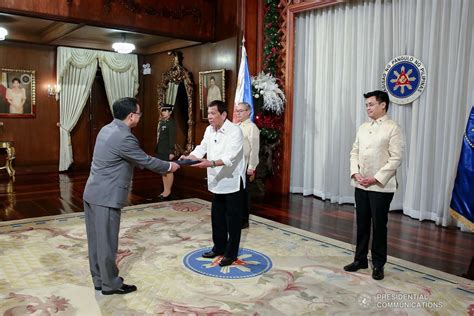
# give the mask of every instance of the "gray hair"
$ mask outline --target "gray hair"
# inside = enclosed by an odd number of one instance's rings
[[[247,110],[250,110],[251,108],[250,104],[246,102],[240,102],[237,104],[245,106]]]

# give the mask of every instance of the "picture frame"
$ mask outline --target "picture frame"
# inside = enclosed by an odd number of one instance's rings
[[[35,71],[31,70],[12,69],[0,68],[0,117],[19,118],[32,118],[36,116],[35,92],[36,92]]]
[[[201,120],[207,120],[207,109],[209,103],[215,100],[220,100],[225,102],[225,69],[220,69],[216,70],[205,71],[199,72],[199,98],[201,113]]]

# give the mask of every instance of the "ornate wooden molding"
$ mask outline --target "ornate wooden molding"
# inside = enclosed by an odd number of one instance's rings
[[[166,97],[167,88],[171,82],[178,84],[182,82],[184,83],[188,100],[188,126],[186,147],[183,152],[179,152],[176,154],[189,154],[193,150],[194,146],[193,139],[194,141],[193,132],[194,123],[193,106],[193,83],[191,75],[182,65],[182,53],[179,51],[172,51],[167,54],[172,56],[171,68],[163,74],[161,84],[158,88],[158,110],[161,112],[160,108]]]
[[[54,20],[69,23],[82,24],[157,35],[201,42],[214,41],[215,37],[216,5],[217,1],[211,0],[176,1],[162,0],[72,0],[50,1],[0,1],[0,12],[16,14]]]
[[[280,54],[277,60],[278,72],[278,77],[280,78],[282,86],[286,86],[286,56],[288,48],[287,45],[288,30],[287,29],[288,9],[293,0],[280,0],[279,4],[280,10],[280,19],[281,23],[280,26],[279,31],[281,35],[280,40],[281,46],[280,50]]]
[[[131,0],[104,0],[104,8],[106,13],[110,13],[112,3],[116,2],[135,14],[140,14],[155,17],[165,18],[177,20],[190,16],[197,20],[199,25],[202,20],[202,13],[198,8],[192,7],[191,8],[182,6],[178,8],[174,9],[167,7],[158,8],[150,6],[142,5],[139,1]]]

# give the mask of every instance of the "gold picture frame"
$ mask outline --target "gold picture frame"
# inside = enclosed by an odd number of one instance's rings
[[[6,117],[31,118],[36,116],[35,95],[36,90],[35,75],[35,70],[25,70],[0,68],[0,117]]]
[[[207,120],[207,109],[208,105],[211,101],[218,100],[225,102],[225,69],[220,69],[216,70],[205,71],[199,72],[199,97],[201,113],[201,120]]]

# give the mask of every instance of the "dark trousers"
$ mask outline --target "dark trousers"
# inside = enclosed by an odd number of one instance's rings
[[[355,260],[366,264],[371,230],[373,231],[371,252],[373,267],[379,268],[384,266],[387,260],[387,227],[389,207],[395,193],[389,193],[368,191],[357,188],[355,190],[356,213],[357,229],[357,240]]]
[[[246,186],[244,190],[243,191],[243,196],[242,201],[243,199],[242,216],[242,224],[248,224],[249,220],[250,208],[251,204],[250,199],[251,198],[249,190],[250,180],[248,174],[246,177]]]
[[[231,258],[237,258],[241,235],[241,222],[243,203],[243,184],[241,180],[240,190],[236,192],[225,194],[214,194],[211,211],[212,227],[212,236],[214,245],[213,250],[215,253],[222,254],[226,257]]]

